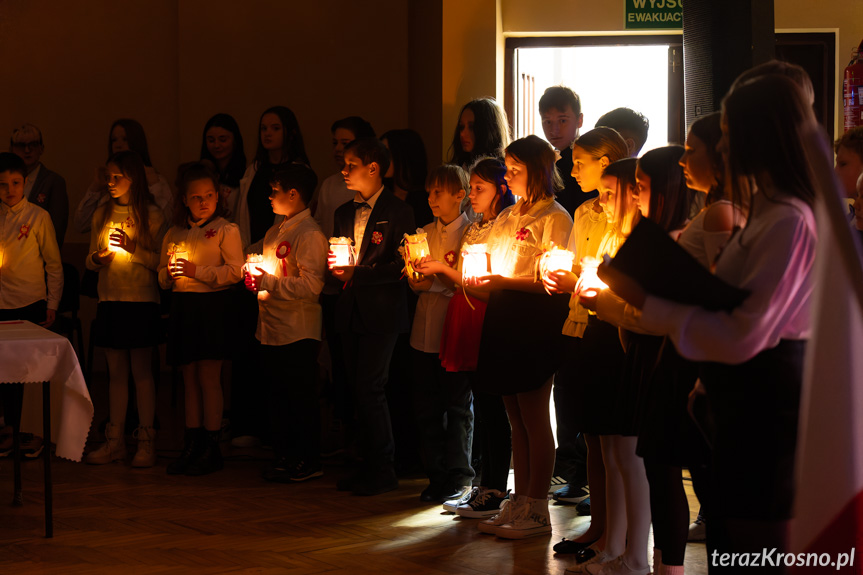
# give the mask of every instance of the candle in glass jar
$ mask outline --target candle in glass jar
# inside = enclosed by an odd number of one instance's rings
[[[462,252],[462,280],[464,284],[479,277],[487,276],[489,272],[489,259],[486,244],[472,244],[465,246]]]
[[[405,235],[404,249],[405,267],[405,274],[415,281],[420,281],[424,279],[424,275],[414,269],[413,263],[425,256],[431,255],[427,239],[427,235],[422,229],[418,229],[416,234],[412,235]]]
[[[541,277],[550,273],[563,270],[567,271],[571,271],[574,258],[574,253],[568,250],[557,247],[553,247],[542,255],[540,262],[540,267]]]
[[[246,255],[246,262],[244,268],[246,272],[253,276],[259,276],[262,274],[256,269],[263,266],[263,258],[262,254],[251,253]]]
[[[331,267],[353,266],[355,262],[355,256],[352,245],[352,239],[345,237],[333,237],[329,239],[330,250],[335,256],[335,261]]]
[[[125,227],[125,222],[109,222],[107,229],[105,240],[105,244],[110,252],[117,252],[121,250],[119,246],[112,243],[110,237],[115,230],[119,231],[123,231]]]
[[[608,286],[599,278],[597,273],[598,267],[602,260],[591,257],[584,257],[581,262],[582,269],[575,292],[577,295],[585,297],[594,297],[602,290],[606,289]]]

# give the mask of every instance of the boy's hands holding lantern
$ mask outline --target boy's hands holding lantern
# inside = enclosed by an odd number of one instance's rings
[[[337,256],[331,249],[328,253],[328,267],[334,277],[344,283],[348,283],[352,279],[354,272],[354,266],[346,265],[337,265]]]

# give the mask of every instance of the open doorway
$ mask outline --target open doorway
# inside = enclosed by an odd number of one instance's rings
[[[537,102],[547,87],[558,85],[568,86],[580,95],[584,117],[583,132],[593,128],[601,115],[618,107],[628,107],[643,113],[651,124],[644,151],[670,143],[682,143],[685,136],[683,129],[683,80],[681,36],[634,36],[628,37],[530,38],[507,38],[507,70],[505,104],[516,138],[532,134],[543,137]]]

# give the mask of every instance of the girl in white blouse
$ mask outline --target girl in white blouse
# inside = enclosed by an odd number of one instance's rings
[[[617,293],[642,310],[641,325],[655,332],[668,334],[683,357],[704,362],[701,378],[707,390],[716,426],[713,459],[714,490],[707,548],[727,552],[742,552],[776,548],[781,552],[786,548],[786,529],[791,513],[797,422],[805,343],[810,333],[810,313],[816,234],[813,212],[814,190],[802,142],[816,126],[812,110],[803,91],[785,76],[768,75],[739,83],[723,102],[721,149],[725,158],[734,203],[749,213],[746,227],[734,235],[717,262],[716,275],[732,285],[748,290],[751,294],[732,312],[712,311],[647,295],[639,285],[613,271],[605,276]]]
[[[185,392],[185,442],[180,457],[167,467],[168,474],[201,475],[222,469],[222,460],[218,445],[223,407],[223,396],[220,378],[222,362],[230,354],[226,311],[231,303],[229,288],[242,278],[243,254],[238,226],[223,218],[217,176],[202,162],[180,165],[177,181],[178,190],[174,223],[164,238],[158,270],[159,282],[163,289],[172,289],[171,312],[168,334],[168,363],[182,367]]]
[[[568,303],[566,296],[548,297],[535,276],[536,263],[543,250],[553,245],[564,245],[572,225],[572,217],[554,200],[554,191],[562,186],[555,167],[556,155],[550,145],[536,136],[529,136],[512,143],[506,150],[506,180],[512,193],[522,199],[498,215],[488,241],[493,275],[483,278],[478,290],[491,292],[480,344],[478,390],[502,394],[511,425],[516,489],[497,516],[479,524],[481,531],[512,539],[551,533],[546,497],[554,461],[554,444],[549,418],[549,400],[552,383],[563,341],[558,325]],[[501,353],[513,348],[513,361],[501,361]]]

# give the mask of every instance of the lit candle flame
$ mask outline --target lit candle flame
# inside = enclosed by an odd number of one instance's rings
[[[583,258],[581,262],[582,270],[577,284],[575,290],[576,295],[587,297],[594,297],[601,291],[609,287],[598,276],[598,267],[602,260],[588,256]]]

